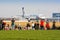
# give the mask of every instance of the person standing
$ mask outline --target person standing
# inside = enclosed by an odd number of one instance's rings
[[[39,23],[36,22],[34,25],[35,30],[38,30],[39,28]]]
[[[2,22],[2,31],[6,25],[6,22]]]
[[[11,23],[12,29],[16,28],[15,27],[15,22],[14,18],[12,18]]]
[[[33,31],[35,28],[34,27],[34,23],[32,21],[32,27]]]
[[[52,29],[56,29],[55,23],[57,22],[53,21]]]
[[[36,27],[37,23],[35,23],[34,26],[34,27],[36,31]]]
[[[3,30],[6,24],[7,23],[2,20],[4,19],[1,19],[0,22],[0,29]]]
[[[39,30],[39,23],[37,22],[36,30]]]
[[[40,24],[40,29],[43,30],[44,28],[44,21],[45,20],[41,19]]]
[[[2,30],[2,20],[0,20],[0,30]]]

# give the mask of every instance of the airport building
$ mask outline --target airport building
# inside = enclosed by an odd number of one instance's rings
[[[60,19],[60,13],[53,13],[52,16],[53,18]]]

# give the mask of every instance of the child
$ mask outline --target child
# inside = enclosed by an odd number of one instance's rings
[[[50,27],[49,22],[46,22],[46,26],[47,30],[50,30]]]
[[[10,30],[9,25],[9,24],[3,29],[6,30]]]
[[[15,30],[18,30],[18,26],[16,24],[15,26]]]

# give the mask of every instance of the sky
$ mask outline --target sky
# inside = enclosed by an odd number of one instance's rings
[[[22,15],[22,7],[24,7],[25,15],[39,15],[41,18],[43,16],[48,18],[52,17],[52,13],[60,13],[60,0],[0,0],[0,17],[10,17],[18,15]]]

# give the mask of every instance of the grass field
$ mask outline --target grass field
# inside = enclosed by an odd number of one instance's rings
[[[60,30],[22,30],[18,31],[14,30],[7,31],[1,30],[0,33],[0,40],[60,40]]]

